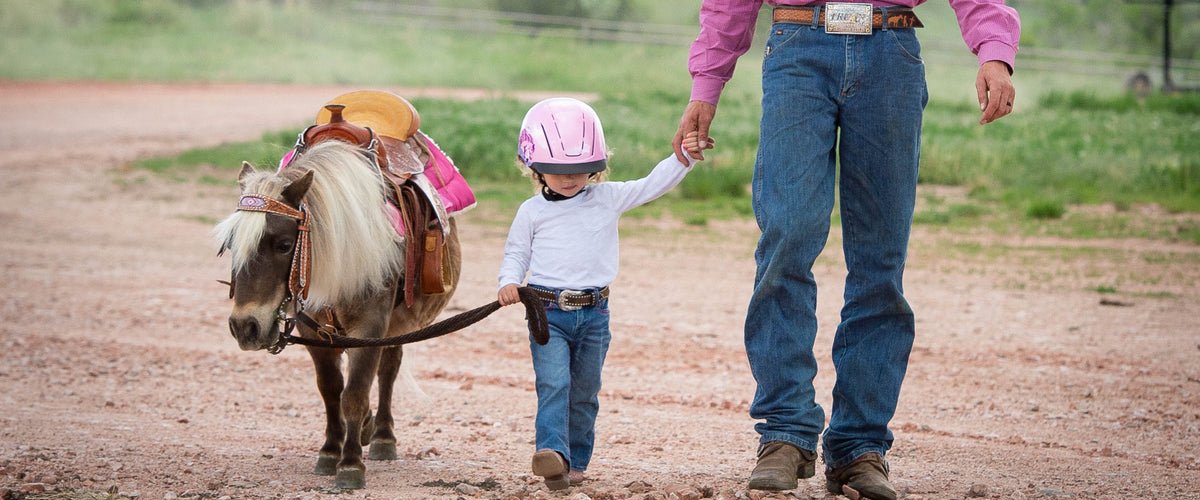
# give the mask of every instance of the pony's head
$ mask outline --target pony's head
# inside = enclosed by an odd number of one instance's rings
[[[278,313],[289,296],[289,279],[295,254],[300,227],[297,220],[282,214],[245,212],[239,211],[218,225],[216,231],[222,235],[222,251],[228,250],[232,254],[231,295],[235,302],[234,309],[229,319],[230,330],[242,350],[256,350],[270,347],[277,342],[279,336],[276,326]],[[313,181],[313,172],[287,172],[291,174],[302,173],[299,177],[293,175],[266,177],[245,162],[238,178],[244,194],[255,194],[269,200],[275,200],[290,208],[298,210]]]
[[[397,235],[381,209],[385,191],[377,169],[360,148],[338,141],[327,141],[314,146],[279,172],[260,172],[245,162],[237,180],[243,191],[239,209],[216,225],[212,233],[222,252],[228,251],[232,256],[231,293],[234,304],[229,320],[230,331],[242,350],[268,349],[280,342],[279,321],[283,318],[288,300],[303,301],[306,307],[318,307],[353,298],[357,295],[386,288],[403,271],[403,256]],[[307,298],[296,295],[294,274],[297,263],[302,225],[309,229],[311,273],[306,273]],[[262,204],[278,209],[260,210]]]

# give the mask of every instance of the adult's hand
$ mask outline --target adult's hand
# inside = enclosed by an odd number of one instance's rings
[[[672,142],[675,155],[682,164],[689,164],[687,156],[682,147],[683,139],[691,132],[698,132],[697,144],[709,144],[709,128],[716,111],[716,106],[710,103],[702,101],[691,101],[686,108]],[[703,155],[701,150],[698,159],[703,160]]]
[[[1015,90],[1008,65],[998,60],[986,61],[980,68],[975,83],[982,114],[979,124],[986,124],[996,120],[1012,112],[1015,95]]]

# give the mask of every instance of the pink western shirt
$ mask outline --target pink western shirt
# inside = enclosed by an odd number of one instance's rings
[[[748,50],[751,44],[758,13],[764,0],[704,0],[699,14],[700,32],[690,49],[688,66],[694,81],[690,99],[717,104],[722,89],[732,75],[738,58]],[[971,52],[976,55],[980,64],[993,60],[1001,61],[1013,69],[1020,31],[1020,22],[1017,12],[1004,4],[1003,0],[948,0],[955,11],[963,38]],[[876,6],[916,7],[926,0],[866,1]],[[772,5],[810,5],[827,3],[821,0],[765,0]]]

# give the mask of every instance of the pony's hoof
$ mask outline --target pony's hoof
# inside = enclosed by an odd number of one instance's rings
[[[368,459],[373,460],[397,460],[397,450],[395,442],[378,440],[371,442],[369,450]]]
[[[340,457],[321,455],[318,459],[313,474],[325,476],[333,476],[338,472],[336,467]]]
[[[345,468],[337,471],[335,485],[337,488],[346,489],[360,489],[365,488],[365,470],[361,468]]]

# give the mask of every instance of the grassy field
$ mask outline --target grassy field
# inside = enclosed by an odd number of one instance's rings
[[[639,177],[669,152],[669,141],[687,98],[686,44],[647,45],[492,32],[484,29],[429,30],[402,19],[367,16],[345,4],[252,1],[225,2],[14,0],[0,4],[0,78],[25,80],[68,79],[163,81],[236,81],[360,85],[364,88],[434,86],[595,92],[600,98],[593,104],[605,122],[615,180]],[[1200,242],[1200,226],[1186,222],[1167,229],[1109,222],[1124,217],[1136,219],[1134,207],[1154,203],[1170,213],[1200,213],[1200,95],[1152,96],[1141,102],[1123,94],[1122,77],[1021,69],[1018,55],[1016,113],[988,126],[979,126],[974,93],[974,60],[962,46],[952,12],[941,2],[929,2],[919,10],[928,27],[921,33],[928,46],[958,49],[926,51],[931,102],[926,113],[920,181],[927,186],[956,186],[967,198],[953,202],[927,196],[916,222],[953,228],[987,225],[1006,231],[1050,233],[1076,237],[1138,236]],[[696,225],[711,219],[750,216],[748,185],[757,143],[759,49],[751,48],[724,93],[713,133],[720,143],[708,162],[662,201],[637,211],[644,217],[668,212]],[[439,140],[487,202],[505,206],[527,195],[530,189],[513,165],[515,129],[530,103],[504,99],[470,103],[416,98],[427,132]],[[304,123],[294,129],[268,132],[259,140],[142,162],[146,168],[188,180],[192,165],[209,164],[235,170],[242,160],[270,164],[289,146]],[[669,10],[651,1],[642,13],[648,22],[682,25],[694,24],[696,6]],[[1117,214],[1099,221],[1074,207],[1113,206]],[[204,177],[201,182],[232,182]]]

